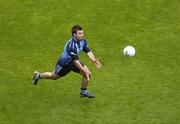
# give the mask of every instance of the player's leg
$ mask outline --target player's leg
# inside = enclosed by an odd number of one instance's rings
[[[82,71],[80,71],[80,73],[82,76],[81,88],[87,88],[88,86],[89,81]],[[84,70],[86,70],[90,72],[87,66],[85,65],[82,66],[86,69]],[[89,74],[89,80],[90,78],[91,74],[90,76]]]
[[[74,68],[72,69],[73,71],[82,75],[82,80],[80,88],[80,94],[82,97],[95,98],[95,95],[90,93],[87,89],[89,82],[89,81],[86,76],[85,76],[83,72],[81,72],[74,64]],[[88,68],[87,69],[87,65],[86,67],[83,63],[81,63],[86,70],[90,72]],[[90,79],[90,74],[89,77]]]
[[[33,84],[36,85],[39,80],[42,79],[48,79],[55,80],[61,77],[53,72],[45,72],[41,73],[36,71],[35,70],[33,80]]]
[[[82,97],[95,98],[95,94],[90,93],[87,89],[88,87],[89,81],[85,75],[84,76],[83,72],[80,72],[81,76],[82,74],[82,79],[80,93]],[[88,71],[90,72],[88,68],[86,68],[88,67],[84,65],[84,68]],[[89,74],[89,80],[90,78],[91,74],[90,76]]]
[[[61,67],[61,66],[57,64],[53,72],[44,72],[42,73],[35,71],[35,74],[33,78],[33,84],[36,85],[40,78],[41,79],[47,79],[56,80],[64,76],[70,72],[70,69],[65,67]]]
[[[39,77],[41,78],[39,79],[49,79],[56,80],[61,77],[53,72],[42,72],[44,73],[40,73]]]

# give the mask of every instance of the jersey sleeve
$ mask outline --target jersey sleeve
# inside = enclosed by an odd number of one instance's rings
[[[72,60],[78,60],[79,58],[77,53],[77,49],[75,44],[73,42],[69,44],[68,43],[67,50],[68,54],[71,56]]]
[[[83,51],[86,53],[90,52],[90,48],[88,46],[86,41],[84,39],[85,42],[83,47]]]

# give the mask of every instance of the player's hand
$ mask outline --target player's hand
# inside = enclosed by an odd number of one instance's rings
[[[89,81],[91,74],[91,73],[88,69],[84,68],[83,72],[84,78],[85,76],[88,81]]]
[[[94,63],[97,69],[101,68],[102,64],[99,60],[100,59],[96,59],[96,61]]]

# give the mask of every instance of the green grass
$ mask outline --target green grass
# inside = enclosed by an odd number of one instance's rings
[[[180,15],[179,17],[180,9],[178,0],[106,0],[25,0],[0,0],[0,124],[97,124],[180,124],[180,70]],[[75,73],[71,73],[65,77],[56,81],[45,80],[41,80],[38,86],[32,86],[31,82],[34,70],[42,71],[52,71],[63,49],[65,43],[71,36],[70,29],[75,24],[81,24],[84,28],[85,34],[90,47],[97,57],[101,58],[103,62],[103,68],[100,70],[96,70],[92,63],[89,62],[85,54],[80,54],[81,59],[90,69],[92,73],[92,77],[89,88],[92,92],[96,93],[96,99],[83,99],[79,97],[79,88],[81,77]],[[133,45],[136,49],[136,56],[132,58],[123,57],[122,50],[127,45]]]

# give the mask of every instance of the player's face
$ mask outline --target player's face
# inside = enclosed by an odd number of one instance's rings
[[[76,39],[80,41],[81,40],[84,38],[83,35],[83,30],[77,30],[76,35],[75,33],[75,37],[78,38]]]

